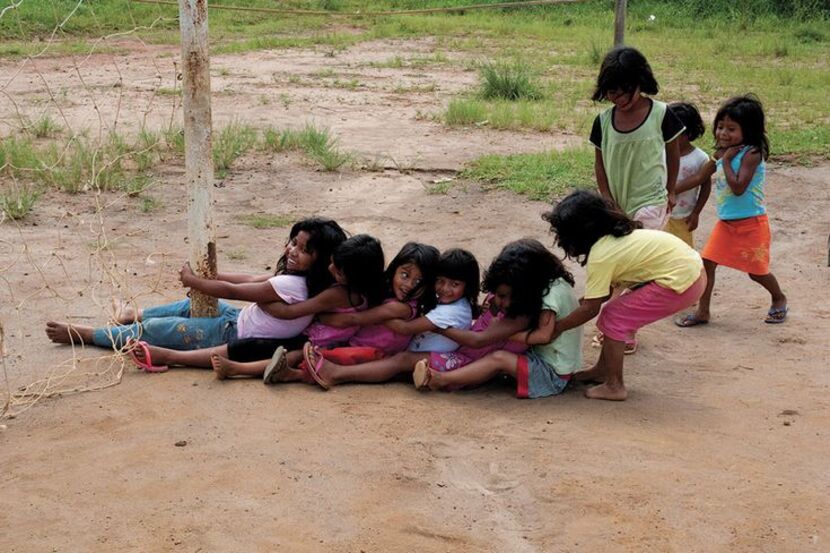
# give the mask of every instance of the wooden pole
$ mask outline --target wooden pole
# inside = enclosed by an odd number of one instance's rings
[[[186,179],[189,191],[188,204],[188,233],[190,249],[189,258],[194,271],[199,275],[208,278],[215,278],[217,272],[216,263],[215,238],[211,209],[213,180],[212,135],[208,41],[208,0],[179,0],[183,78],[183,100]],[[192,289],[191,294],[191,317],[217,316],[218,311],[217,300]]]
[[[624,36],[625,34],[625,18],[626,14],[627,0],[615,0],[615,15],[614,38],[614,48],[619,47],[623,45],[625,40]]]

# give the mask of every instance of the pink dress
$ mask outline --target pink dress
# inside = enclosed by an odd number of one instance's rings
[[[304,332],[308,337],[310,342],[314,345],[321,348],[331,348],[347,344],[350,340],[361,328],[356,326],[341,328],[326,325],[316,320],[308,326]],[[349,313],[363,311],[369,306],[365,298],[360,306],[354,307],[339,308],[331,311],[331,313]]]
[[[492,352],[502,350],[517,354],[523,353],[529,348],[525,343],[504,340],[478,348],[474,348],[463,346],[454,352],[438,353],[430,353],[429,363],[431,368],[440,372],[447,372],[460,368],[477,360]],[[500,311],[495,315],[488,309],[479,316],[474,323],[471,330],[475,332],[480,332],[488,328],[493,321],[503,319],[505,314]],[[488,295],[484,303],[489,303],[492,299],[492,295]]]
[[[385,356],[390,356],[405,350],[409,344],[411,336],[407,335],[397,334],[383,324],[379,324],[360,328],[358,332],[349,340],[349,345],[356,347],[371,347],[376,349],[382,351]],[[410,307],[410,316],[408,320],[412,320],[417,316],[418,306],[417,300],[410,300],[407,305]],[[384,303],[399,301],[393,298],[389,298]]]

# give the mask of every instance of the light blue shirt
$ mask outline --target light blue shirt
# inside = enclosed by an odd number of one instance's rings
[[[453,328],[465,330],[470,329],[472,322],[472,311],[470,303],[465,297],[450,304],[439,304],[424,316],[440,329]],[[416,335],[411,341],[408,350],[414,352],[452,352],[459,348],[459,344],[444,336],[431,331]]]
[[[717,163],[715,178],[715,195],[718,218],[723,221],[742,219],[766,214],[764,189],[765,179],[765,160],[761,160],[749,184],[743,194],[739,195],[734,194],[728,184],[723,166],[723,160],[719,159]],[[732,160],[731,165],[733,172],[737,175],[744,157],[751,147],[746,145]]]

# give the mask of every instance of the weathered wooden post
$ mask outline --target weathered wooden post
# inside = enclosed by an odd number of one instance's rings
[[[179,0],[183,78],[183,103],[186,179],[189,191],[188,206],[188,234],[190,246],[189,258],[194,271],[201,276],[215,278],[217,270],[216,265],[215,235],[212,218],[212,188],[213,184],[212,135],[208,41],[208,0]],[[192,289],[191,294],[191,317],[215,316],[217,312],[217,300]]]
[[[615,0],[615,15],[614,38],[614,48],[619,47],[623,45],[625,40],[624,36],[625,34],[625,18],[626,14],[627,0]]]

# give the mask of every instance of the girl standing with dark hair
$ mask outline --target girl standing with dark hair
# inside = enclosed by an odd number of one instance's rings
[[[600,194],[614,203],[630,217],[642,223],[644,228],[663,230],[668,213],[675,204],[675,186],[680,156],[676,139],[683,130],[683,124],[667,109],[667,105],[648,97],[657,93],[659,88],[647,60],[638,50],[628,47],[612,49],[603,60],[592,99],[597,102],[610,101],[613,105],[595,118],[589,141],[595,146],[595,172]]]
[[[578,381],[599,381],[599,385],[586,390],[586,398],[625,401],[627,392],[623,382],[623,361],[626,342],[633,341],[638,330],[644,326],[674,314],[694,304],[705,290],[706,280],[700,256],[679,238],[662,231],[641,229],[611,202],[587,191],[577,191],[568,196],[542,217],[549,223],[559,245],[569,257],[586,266],[587,278],[584,297],[579,307],[556,324],[555,335],[584,324],[599,314],[597,326],[604,336],[601,353],[595,365],[589,370],[577,372],[573,377]],[[627,288],[631,291],[612,298],[613,288]]]

